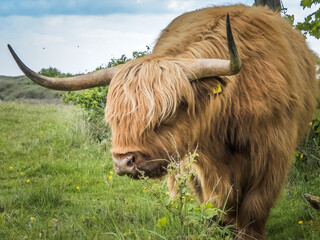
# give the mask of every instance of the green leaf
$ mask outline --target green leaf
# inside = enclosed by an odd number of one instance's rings
[[[213,208],[213,204],[209,203],[208,204],[207,203],[205,207],[206,209]]]
[[[300,6],[303,6],[303,8],[310,7],[312,4],[312,0],[301,0]]]
[[[218,215],[218,209],[213,208],[208,208],[210,209],[206,209],[204,212],[205,217],[209,219],[213,218],[213,217]]]
[[[285,15],[285,18],[288,20],[291,25],[293,25],[295,17],[294,19],[294,15]]]

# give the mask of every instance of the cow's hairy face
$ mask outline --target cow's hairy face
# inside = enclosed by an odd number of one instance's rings
[[[121,175],[128,174],[137,179],[142,174],[151,177],[160,177],[166,173],[166,167],[170,156],[187,145],[189,140],[188,137],[189,130],[188,117],[194,110],[194,95],[192,87],[183,70],[184,66],[172,60],[144,58],[131,61],[122,66],[110,84],[107,100],[106,113],[106,120],[111,127],[112,133],[112,152],[116,172]]]

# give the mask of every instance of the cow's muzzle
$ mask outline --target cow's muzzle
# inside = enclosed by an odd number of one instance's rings
[[[131,175],[136,173],[136,156],[133,154],[126,155],[123,157],[115,156],[111,157],[113,158],[114,165],[114,169],[117,174],[121,176],[127,174]]]
[[[167,160],[154,157],[146,153],[143,153],[139,151],[130,152],[123,154],[112,152],[112,156],[114,164],[114,169],[117,174],[121,176],[126,175],[134,179],[140,179],[144,177],[157,178],[161,177],[168,172],[167,171],[166,168],[168,164]]]

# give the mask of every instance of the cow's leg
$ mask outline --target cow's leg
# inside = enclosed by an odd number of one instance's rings
[[[194,190],[200,202],[203,202],[203,195],[201,183],[198,177],[196,176],[192,176],[191,179],[190,179]]]
[[[257,181],[254,187],[247,189],[247,191],[244,195],[237,214],[236,226],[240,234],[239,239],[265,239],[265,228],[266,222],[268,218],[272,207],[273,207],[278,196],[281,191],[283,185],[282,184],[285,179],[285,174],[282,175],[281,172],[269,172],[264,178]]]
[[[269,216],[270,211],[273,204],[266,200],[264,195],[262,194],[260,189],[255,189],[257,190],[251,192],[250,194],[246,194],[240,207],[239,210],[236,222],[236,226],[239,232],[239,236],[238,239],[259,239],[257,240],[265,239],[265,225],[267,220]]]

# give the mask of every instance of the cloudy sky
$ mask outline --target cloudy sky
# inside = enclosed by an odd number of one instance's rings
[[[0,75],[16,76],[22,74],[14,62],[7,49],[7,43],[11,44],[17,53],[28,66],[36,71],[50,66],[55,67],[63,72],[76,73],[81,73],[94,70],[98,66],[105,64],[113,57],[117,58],[124,54],[130,56],[133,51],[145,51],[147,46],[153,46],[160,32],[164,28],[177,16],[185,12],[209,6],[241,3],[251,6],[255,0],[161,0],[54,0],[1,0],[0,7]],[[304,10],[299,6],[300,0],[283,0],[284,5],[288,10],[288,14],[295,14],[296,20],[300,21],[312,11],[315,11],[318,7]],[[320,41],[312,37],[307,38],[310,48],[320,55]]]

